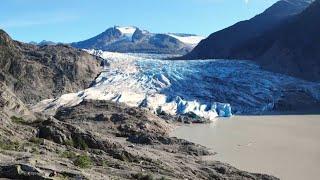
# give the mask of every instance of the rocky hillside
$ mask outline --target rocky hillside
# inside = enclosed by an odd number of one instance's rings
[[[0,81],[2,82],[25,103],[34,103],[39,101],[42,99],[52,98],[65,93],[72,92],[88,87],[100,71],[100,59],[85,52],[64,45],[48,46],[38,46],[27,44],[12,40],[7,33],[0,29]]]
[[[172,54],[185,54],[190,51],[191,51],[193,47],[197,45],[200,40],[203,39],[201,36],[192,35],[188,34],[163,34],[151,33],[147,31],[138,29],[137,27],[121,27],[115,26],[96,36],[86,40],[78,42],[72,43],[71,42],[71,46],[78,48],[87,49],[94,49],[114,52],[131,53],[149,53]]]
[[[172,125],[156,116],[136,108],[130,108],[125,106],[104,101],[84,101],[80,104],[71,108],[60,108],[54,117],[46,118],[40,118],[34,121],[14,117],[7,121],[6,126],[0,126],[0,177],[16,179],[149,179],[229,179],[272,180],[277,178],[267,175],[244,172],[220,162],[203,160],[203,157],[213,153],[206,148],[187,141],[169,137],[167,133]]]
[[[256,16],[249,20],[239,22],[234,25],[220,31],[216,32],[212,34],[206,39],[200,42],[190,53],[183,57],[183,59],[233,59],[232,53],[232,49],[251,39],[259,36],[268,31],[281,24],[294,15],[301,13],[305,8],[309,6],[312,0],[280,0],[273,5],[262,13]]]
[[[320,19],[320,1],[316,0],[312,5],[303,12],[296,16],[286,23],[279,27],[243,44],[234,50],[232,57],[243,59],[252,59],[261,64],[265,68],[269,70],[282,73],[312,81],[320,81],[320,35],[318,31],[320,28],[320,22],[317,20]]]

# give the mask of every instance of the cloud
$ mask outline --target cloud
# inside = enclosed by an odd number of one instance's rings
[[[247,5],[249,2],[249,0],[244,0]]]

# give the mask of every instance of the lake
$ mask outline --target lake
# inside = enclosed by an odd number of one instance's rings
[[[171,135],[184,139],[209,147],[213,151],[218,153],[212,159],[231,164],[240,169],[252,172],[271,174],[285,180],[312,179],[318,179],[320,168],[320,115],[272,115],[268,116],[236,116],[226,119],[221,118],[211,124],[190,125],[178,127]]]

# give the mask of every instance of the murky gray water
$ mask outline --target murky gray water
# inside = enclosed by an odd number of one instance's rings
[[[178,127],[171,135],[182,138],[208,147],[219,154],[213,156],[215,160],[226,162],[238,168],[252,172],[266,173],[274,175],[282,179],[288,180],[315,179],[319,179],[320,165],[320,115],[279,115],[275,116],[236,116],[230,119],[221,119],[212,124],[194,125]]]

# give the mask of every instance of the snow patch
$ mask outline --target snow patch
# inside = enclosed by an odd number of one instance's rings
[[[205,37],[193,35],[187,36],[181,36],[174,34],[167,34],[169,35],[174,38],[175,38],[184,43],[189,45],[196,46],[201,40],[205,39]]]
[[[134,33],[137,29],[137,28],[132,26],[122,27],[117,27],[119,26],[115,27],[125,36],[131,39]]]

